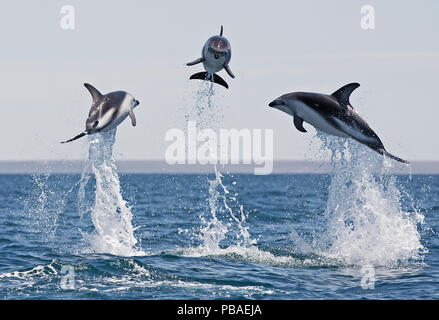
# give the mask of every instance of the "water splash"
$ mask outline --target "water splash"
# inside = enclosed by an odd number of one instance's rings
[[[322,154],[330,155],[331,163],[334,169],[329,187],[327,205],[324,215],[327,222],[327,231],[317,240],[319,254],[332,258],[342,259],[347,264],[361,265],[370,264],[378,266],[392,266],[420,259],[424,250],[418,230],[418,225],[423,223],[423,216],[416,210],[409,212],[404,211],[401,206],[401,192],[396,182],[396,177],[390,174],[391,167],[396,164],[391,160],[385,158],[353,140],[334,137],[318,132],[317,137],[320,141]]]
[[[228,242],[233,246],[248,248],[256,244],[256,240],[251,238],[246,221],[248,214],[244,212],[243,206],[238,203],[236,196],[231,193],[223,182],[223,175],[219,172],[215,165],[215,178],[209,181],[209,196],[208,200],[209,208],[209,214],[201,213],[200,218],[202,225],[199,236],[202,243],[200,250],[206,254],[221,254],[222,249],[219,243],[229,237]],[[234,209],[239,212],[234,214]]]
[[[196,121],[200,129],[209,128],[218,131],[224,118],[224,107],[222,103],[218,103],[218,100],[223,96],[216,91],[214,83],[207,81],[202,81],[196,91],[194,91],[191,99],[191,103],[189,104],[183,109],[185,122],[186,126],[189,120]],[[195,104],[193,104],[192,100],[195,100]]]
[[[40,239],[44,242],[51,242],[55,237],[58,225],[59,216],[64,210],[66,200],[53,190],[54,189],[49,180],[52,176],[49,174],[32,174],[31,179],[32,191],[29,199],[26,199],[24,203],[24,210],[28,215],[30,231],[40,234]]]
[[[245,213],[243,206],[238,203],[237,197],[237,193],[233,194],[223,181],[223,176],[215,164],[214,169],[215,175],[213,179],[208,179],[208,211],[200,213],[201,226],[198,236],[201,241],[200,247],[190,250],[192,255],[207,255],[222,254],[224,249],[220,246],[222,242],[227,242],[228,247],[248,248],[257,243],[256,240],[252,239],[249,233],[246,221],[248,213]],[[215,92],[213,82],[203,81],[200,88],[195,95],[195,108],[186,114],[186,120],[195,119],[200,129],[210,128],[218,133],[224,116],[223,111],[220,105],[214,102]]]
[[[91,234],[83,233],[84,238],[88,241],[94,252],[116,254],[114,255],[130,256],[142,254],[136,247],[137,241],[134,235],[135,228],[132,225],[132,214],[127,202],[122,198],[120,183],[116,165],[116,161],[113,155],[113,148],[117,129],[114,129],[109,132],[103,132],[88,136],[89,138],[89,153],[85,168],[82,174],[81,181],[78,193],[79,207],[82,218],[87,213],[89,213],[95,229]],[[88,208],[85,201],[85,187],[89,181],[90,176],[89,171],[91,171],[94,175],[96,183],[94,205]]]
[[[221,196],[217,188],[220,183],[221,175],[216,170],[216,179],[209,181],[209,196],[208,200],[210,212],[210,216],[208,219],[203,213],[199,216],[203,226],[200,228],[200,233],[199,237],[203,244],[203,248],[208,252],[214,252],[220,250],[219,243],[225,239],[228,228],[223,223],[217,216],[217,210],[218,198]]]

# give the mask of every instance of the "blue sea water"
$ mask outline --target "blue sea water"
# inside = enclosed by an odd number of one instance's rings
[[[439,228],[439,176],[422,175],[389,177],[387,182],[374,176],[374,187],[358,186],[363,197],[356,193],[353,203],[350,195],[332,200],[335,175],[305,174],[255,176],[255,175],[218,174],[212,175],[130,174],[120,175],[121,196],[128,202],[116,204],[119,216],[127,209],[133,216],[129,223],[134,227],[113,233],[123,222],[114,220],[112,226],[100,221],[96,209],[97,182],[93,174],[84,188],[83,199],[80,190],[81,175],[0,175],[0,297],[6,299],[364,299],[439,299],[439,243],[437,235]],[[362,289],[362,278],[373,274],[373,288]],[[396,199],[387,191],[392,188],[399,191]],[[339,201],[339,205],[331,208],[331,201]],[[359,221],[349,214],[363,216]],[[130,231],[136,243],[130,243]],[[70,273],[72,282],[64,280]],[[340,205],[344,213],[338,216]]]
[[[119,174],[113,152],[117,133],[113,131],[88,136],[89,148],[82,174],[0,175],[0,298],[7,299],[439,299],[439,175],[391,175],[392,168],[396,163],[351,140],[332,137],[319,133],[313,139],[316,145],[315,155],[333,164],[332,174],[251,175],[229,174],[220,167],[212,167],[214,174],[205,175],[145,174]],[[196,107],[191,106],[181,118],[197,120],[200,127],[218,129],[222,118],[222,110],[215,98],[212,84],[206,83],[196,94]]]

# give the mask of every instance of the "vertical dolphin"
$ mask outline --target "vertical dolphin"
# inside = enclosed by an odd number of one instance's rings
[[[202,49],[202,57],[186,64],[189,66],[195,65],[202,62],[205,70],[205,72],[200,72],[192,75],[189,79],[195,79],[206,80],[214,82],[228,88],[228,84],[219,75],[215,74],[224,68],[231,78],[236,78],[230,68],[229,63],[231,59],[231,47],[229,41],[223,36],[223,26],[221,26],[220,35],[213,36],[208,39]]]

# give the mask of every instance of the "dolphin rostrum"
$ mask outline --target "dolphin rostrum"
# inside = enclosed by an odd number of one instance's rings
[[[86,127],[85,131],[70,139],[60,143],[65,143],[73,141],[82,137],[88,135],[103,131],[109,131],[117,126],[129,115],[133,126],[136,126],[136,119],[133,110],[140,103],[131,95],[124,91],[118,91],[109,93],[104,95],[91,85],[87,83],[83,84],[91,94],[93,101],[86,123]]]
[[[297,129],[302,132],[307,132],[302,125],[304,121],[310,124],[316,128],[331,135],[342,137],[350,137],[367,146],[379,153],[397,161],[404,163],[409,162],[388,153],[385,149],[383,144],[377,135],[361,117],[351,105],[349,101],[349,97],[354,90],[360,86],[358,83],[350,83],[339,89],[330,95],[316,93],[300,92],[296,92],[283,95],[269,104],[269,106],[280,110],[294,117],[294,124]]]
[[[220,35],[216,35],[209,38],[203,47],[202,52],[202,57],[186,64],[189,66],[195,65],[202,62],[205,70],[205,72],[200,72],[192,75],[189,79],[194,79],[207,80],[221,85],[228,89],[228,84],[219,75],[215,74],[224,68],[231,78],[236,78],[229,67],[229,63],[231,59],[231,47],[229,42],[226,38],[222,36],[223,32],[223,26],[221,26]]]

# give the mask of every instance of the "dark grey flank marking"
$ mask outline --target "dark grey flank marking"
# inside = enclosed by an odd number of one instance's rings
[[[101,97],[95,101],[94,101],[88,117],[86,121],[86,131],[91,131],[98,132],[103,130],[109,125],[110,125],[117,116],[118,108],[122,103],[126,96],[126,92],[120,91],[116,91],[118,92],[113,92]],[[104,117],[108,113],[112,113],[111,118],[107,125],[97,130],[94,129],[97,125],[100,118]]]

